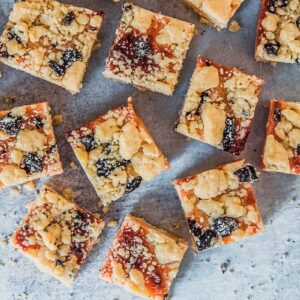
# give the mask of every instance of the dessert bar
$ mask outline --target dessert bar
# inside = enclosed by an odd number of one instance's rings
[[[192,38],[194,34],[195,27],[192,24],[143,9],[127,2],[123,7],[123,14],[118,28],[116,32],[116,36],[107,59],[106,67],[103,74],[109,78],[132,84],[138,87],[167,95],[172,95],[179,76],[180,71]]]
[[[72,93],[76,93],[80,90],[88,62],[102,22],[103,16],[103,12],[94,12],[88,9],[80,8],[50,0],[38,1],[30,0],[26,0],[15,3],[5,29],[0,39],[0,62],[21,70],[60,86],[68,90]]]
[[[200,21],[216,28],[219,30],[227,27],[229,20],[231,19],[243,2],[245,0],[221,0],[223,1],[217,0],[184,0],[184,2],[194,10],[200,17]]]
[[[217,168],[200,173],[186,178],[175,180],[174,184],[179,196],[189,229],[190,234],[194,250],[198,252],[214,247],[238,241],[244,238],[252,236],[262,231],[263,227],[262,221],[257,207],[255,195],[251,183],[257,179],[257,175],[254,167],[243,160],[240,160],[235,162],[223,165]]]
[[[125,219],[115,238],[114,242],[100,272],[100,278],[118,285],[126,289],[132,293],[148,299],[162,300],[167,298],[169,291],[171,285],[176,276],[187,247],[186,242],[162,230],[156,228],[147,223],[142,219],[128,215]]]
[[[82,127],[67,134],[67,138],[84,170],[97,193],[100,198],[100,204],[105,206],[138,188],[143,181],[150,180],[168,168],[169,164],[159,149],[148,131],[133,109],[131,97],[127,104],[114,109],[92,121]]]
[[[71,285],[76,275],[82,266],[86,258],[91,251],[93,246],[98,240],[104,226],[104,222],[91,213],[66,199],[47,186],[43,186],[39,194],[36,198],[29,206],[29,210],[20,227],[17,229],[12,238],[12,243],[16,247],[26,256],[33,260],[40,270],[49,274],[69,286]]]
[[[256,59],[262,61],[267,62],[300,63],[300,2],[297,0],[262,0],[260,14],[257,27],[256,52]]]
[[[276,100],[271,100],[268,120],[266,130],[266,138],[263,156],[262,157],[262,169],[266,171],[274,171],[300,175],[300,103],[287,102]]]
[[[52,120],[48,103],[41,103],[16,107],[10,110],[0,111],[0,188],[24,183],[31,180],[47,176],[52,176],[63,172],[60,160],[52,125]]]
[[[196,67],[191,79],[190,86],[186,96],[179,120],[175,127],[176,131],[190,137],[209,144],[231,153],[238,155],[243,151],[251,128],[252,122],[260,91],[264,81],[256,76],[246,74],[235,68],[229,68],[215,63],[201,56],[198,57]]]

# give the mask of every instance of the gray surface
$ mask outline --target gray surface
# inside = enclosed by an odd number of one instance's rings
[[[54,113],[62,113],[65,119],[64,123],[56,127],[59,148],[65,171],[63,175],[37,182],[39,187],[46,182],[55,183],[60,189],[66,186],[74,188],[78,196],[77,203],[97,213],[97,197],[82,170],[72,171],[69,164],[76,160],[64,137],[64,133],[105,112],[110,108],[125,102],[128,96],[134,95],[136,109],[170,161],[172,168],[156,179],[144,185],[138,190],[113,204],[105,219],[123,219],[128,212],[144,217],[150,222],[187,239],[188,235],[179,202],[170,181],[181,176],[190,174],[233,160],[233,156],[196,141],[191,141],[176,133],[172,129],[188,87],[189,78],[193,70],[197,54],[202,54],[217,62],[232,66],[242,66],[248,72],[262,76],[266,81],[258,107],[252,132],[243,156],[258,167],[264,134],[268,100],[272,97],[300,101],[300,66],[279,65],[275,68],[271,65],[256,63],[253,58],[258,0],[247,0],[234,18],[243,26],[239,33],[218,32],[197,22],[197,16],[177,0],[160,1],[148,0],[134,1],[144,7],[195,23],[199,32],[205,31],[202,36],[198,34],[192,42],[176,92],[172,98],[148,92],[142,93],[130,86],[104,79],[102,75],[105,59],[112,41],[119,17],[121,3],[115,4],[110,1],[78,0],[63,1],[97,10],[102,9],[106,14],[101,34],[102,48],[95,51],[90,62],[81,94],[72,96],[62,89],[43,81],[1,65],[0,96],[17,95],[18,104],[28,104],[48,99]],[[300,178],[295,176],[263,173],[255,185],[259,205],[266,227],[265,233],[245,241],[215,249],[195,257],[189,249],[171,292],[173,299],[204,299],[208,300],[229,299],[300,299],[299,283],[300,279]],[[117,228],[112,229],[106,228],[104,234],[77,278],[72,289],[68,289],[54,279],[37,271],[33,264],[10,247],[0,250],[0,299],[93,299],[136,299],[116,286],[106,284],[98,279],[98,271],[104,260]],[[12,233],[26,212],[25,206],[36,194],[27,192],[13,199],[8,189],[0,191],[0,239]],[[14,0],[0,0],[0,32],[2,30]],[[223,275],[220,265],[229,261],[228,270]],[[174,229],[173,224],[179,221],[182,225],[178,231]],[[6,109],[13,105],[1,105],[0,109]]]

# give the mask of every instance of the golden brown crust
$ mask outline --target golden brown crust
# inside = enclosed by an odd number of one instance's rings
[[[124,221],[116,235],[116,237],[103,266],[100,271],[100,278],[118,285],[133,293],[148,299],[163,299],[167,295],[171,285],[178,271],[179,266],[187,249],[187,245],[185,241],[153,226],[145,222],[143,219],[128,215]]]

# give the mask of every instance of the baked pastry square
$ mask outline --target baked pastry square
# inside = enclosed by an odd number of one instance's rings
[[[105,71],[103,73],[106,77],[124,82],[125,83],[130,83],[138,87],[167,95],[172,95],[179,76],[180,71],[192,38],[194,34],[195,26],[192,24],[143,9],[127,2],[123,7],[123,14],[118,28],[116,32],[116,36],[107,59]]]
[[[260,91],[263,84],[263,80],[253,75],[246,74],[235,68],[229,68],[215,63],[201,56],[198,57],[196,67],[191,79],[190,86],[186,96],[179,120],[175,127],[176,131],[190,137],[209,144],[228,152],[238,155],[243,151],[250,131]]]
[[[100,204],[105,206],[138,188],[142,182],[150,180],[168,168],[169,164],[155,143],[149,132],[135,112],[132,105],[132,99],[128,98],[128,104],[116,108],[101,116],[82,127],[67,134],[67,138],[77,157],[90,181],[100,198]]]
[[[260,61],[269,62],[296,63],[300,64],[300,2],[297,0],[262,0],[261,3],[260,15],[258,20],[256,44],[256,59]]]
[[[0,39],[0,61],[12,67],[26,72],[60,86],[66,89],[72,93],[76,93],[80,90],[88,62],[102,22],[103,16],[103,12],[94,12],[88,9],[80,8],[50,0],[37,1],[33,0],[27,0],[16,3],[14,6],[5,29]]]
[[[162,230],[156,228],[147,223],[143,219],[127,215],[115,238],[114,242],[100,271],[100,278],[118,285],[124,288],[132,293],[148,299],[166,299],[171,285],[176,276],[187,247],[186,242]]]
[[[39,194],[36,198],[29,206],[29,210],[20,227],[17,229],[12,238],[12,242],[14,246],[33,261],[41,271],[45,272],[66,284],[70,286],[92,248],[98,240],[104,226],[104,222],[91,213],[66,199],[47,186],[43,186]]]
[[[50,108],[47,102],[16,107],[10,110],[0,111],[0,188],[24,183],[31,180],[47,176],[51,176],[63,173],[52,125],[52,120],[50,112]]]
[[[228,22],[231,19],[243,2],[245,0],[226,0],[222,1],[218,0],[184,0],[184,2],[194,10],[200,17],[200,21],[216,28],[219,30],[227,27]]]
[[[272,171],[300,175],[300,103],[288,102],[277,100],[270,100],[270,108],[268,120],[266,128],[266,138],[262,160],[262,169],[266,171]]]
[[[244,160],[240,160],[235,162],[223,165],[215,169],[210,170],[185,178],[176,180],[173,182],[178,193],[188,226],[194,251],[199,252],[214,247],[238,241],[244,238],[252,236],[263,231],[263,224],[257,207],[255,195],[251,183],[258,178],[255,169],[252,165],[246,164]]]

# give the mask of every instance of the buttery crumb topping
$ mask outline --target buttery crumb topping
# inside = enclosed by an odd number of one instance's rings
[[[13,236],[13,244],[34,261],[41,270],[46,272],[62,281],[68,285],[71,284],[87,256],[91,250],[93,245],[97,240],[104,226],[104,222],[92,214],[66,199],[61,196],[49,188],[44,186],[35,200],[30,204],[29,211],[22,223]]]
[[[263,224],[256,204],[255,195],[250,183],[257,179],[257,173],[252,165],[246,164],[244,160],[241,160],[192,176],[174,181],[188,225],[193,244],[194,250],[198,252],[209,248],[231,243],[256,234],[263,230]]]

